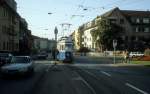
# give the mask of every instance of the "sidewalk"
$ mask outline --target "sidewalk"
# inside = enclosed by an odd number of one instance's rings
[[[150,67],[150,61],[148,61],[145,63],[142,62],[144,61],[138,61],[140,63],[132,63],[137,61],[131,61],[130,61],[130,63],[124,63],[112,64],[112,66],[145,66]]]

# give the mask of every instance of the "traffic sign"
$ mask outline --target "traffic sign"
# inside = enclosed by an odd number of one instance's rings
[[[117,44],[117,40],[113,40],[113,47],[116,48]]]

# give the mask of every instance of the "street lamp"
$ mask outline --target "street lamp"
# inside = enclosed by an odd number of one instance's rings
[[[50,15],[54,13],[49,12],[48,14]]]

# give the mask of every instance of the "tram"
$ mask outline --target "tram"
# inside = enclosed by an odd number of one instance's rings
[[[59,41],[57,43],[57,48],[59,52],[57,56],[57,58],[60,62],[61,61],[65,63],[69,63],[73,62],[73,42],[71,38],[72,37],[61,37]]]

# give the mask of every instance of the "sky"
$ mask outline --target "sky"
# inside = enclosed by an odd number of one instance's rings
[[[93,19],[97,16],[102,14],[112,9],[112,8],[119,7],[120,9],[127,10],[142,10],[147,11],[145,10],[150,10],[150,0],[16,0],[17,4],[17,9],[21,17],[25,18],[28,24],[29,29],[32,31],[32,34],[37,36],[50,39],[54,39],[54,29],[57,25],[58,31],[58,37],[61,37],[63,34],[63,29],[61,24],[66,24],[71,24],[69,28],[64,31],[65,33],[65,35],[69,35],[81,25],[92,20]],[[47,14],[50,13],[52,14]],[[67,29],[67,25],[66,26]]]

